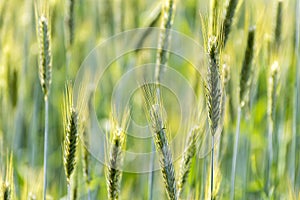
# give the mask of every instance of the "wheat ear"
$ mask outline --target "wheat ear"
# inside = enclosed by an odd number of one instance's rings
[[[172,156],[171,150],[169,146],[167,136],[165,123],[165,119],[163,115],[163,108],[160,99],[162,98],[158,97],[158,90],[156,85],[146,84],[142,86],[143,94],[145,102],[145,108],[150,124],[151,122],[151,127],[154,134],[154,142],[157,149],[160,155],[160,164],[163,177],[167,194],[169,199],[172,200],[177,199],[177,190],[176,186],[175,173]]]
[[[213,167],[214,157],[214,137],[220,122],[222,109],[222,82],[220,72],[219,60],[220,58],[220,50],[217,38],[213,36],[211,36],[208,41],[208,45],[207,47],[209,64],[208,69],[206,89],[206,97],[207,101],[208,113],[210,132],[212,136],[212,143],[211,166],[211,195],[213,192],[213,177],[214,177],[213,173],[214,165]]]
[[[47,99],[48,95],[49,95],[51,83],[52,69],[52,63],[51,48],[50,43],[51,45],[50,38],[50,29],[48,19],[46,15],[41,15],[39,18],[38,31],[39,37],[39,49],[40,53],[39,54],[39,61],[40,59],[39,66],[39,76],[42,88],[44,94],[44,98]]]
[[[48,146],[48,117],[49,107],[48,98],[50,90],[51,82],[52,66],[51,62],[52,62],[51,50],[50,27],[47,16],[48,15],[42,14],[38,17],[38,28],[37,35],[38,33],[39,51],[39,76],[42,89],[44,95],[45,109],[45,118],[44,141],[44,190],[43,199],[45,200],[46,198],[47,182],[47,160],[48,154],[47,156]]]
[[[282,4],[283,4],[282,0],[278,0],[277,5],[276,22],[275,31],[275,33],[274,42],[277,49],[281,41],[282,24]]]
[[[231,27],[235,12],[238,2],[238,0],[228,0],[227,3],[225,14],[225,18],[224,16],[222,27],[223,31],[223,45],[221,46],[225,47],[229,34],[231,30]]]
[[[68,195],[70,198],[71,181],[71,177],[75,168],[76,164],[76,154],[78,142],[78,114],[76,110],[73,105],[73,97],[72,88],[70,83],[67,83],[66,88],[64,103],[64,110],[63,108],[64,114],[63,113],[64,119],[64,133],[65,137],[64,142],[63,148],[64,146],[64,160],[63,160],[65,172],[66,177],[68,185]]]
[[[167,63],[168,55],[167,50],[169,45],[170,37],[171,39],[171,34],[170,32],[172,27],[175,10],[175,0],[163,0],[162,10],[163,18],[161,26],[161,29],[158,46],[157,58],[155,72],[155,80],[160,81],[162,77],[163,71],[163,66]]]
[[[192,160],[196,153],[196,146],[198,139],[200,130],[200,126],[196,126],[192,128],[189,134],[183,155],[181,162],[180,171],[178,180],[177,184],[178,188],[178,194],[177,196],[179,200],[182,191],[186,182],[190,171]]]
[[[68,0],[67,3],[67,14],[66,18],[67,32],[67,46],[70,47],[72,46],[74,39],[74,10],[75,0]]]
[[[120,185],[122,177],[122,173],[121,168],[123,164],[124,151],[126,144],[126,138],[127,122],[128,116],[124,116],[123,121],[121,127],[113,118],[111,121],[111,145],[109,158],[109,162],[107,168],[106,175],[107,185],[108,195],[108,199],[113,200],[119,199],[120,187]]]

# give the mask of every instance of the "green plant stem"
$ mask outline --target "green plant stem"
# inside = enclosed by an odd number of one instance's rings
[[[213,190],[214,174],[214,134],[212,137],[212,144],[211,159],[211,200],[213,200]]]
[[[67,200],[71,200],[71,197],[70,199],[71,195],[71,185],[69,182],[67,185]]]
[[[231,180],[231,187],[230,196],[230,200],[232,200],[234,199],[235,183],[236,164],[237,156],[238,146],[240,130],[241,114],[241,106],[239,105],[237,113],[237,121],[236,130],[234,146],[233,157],[232,163]]]
[[[90,190],[88,185],[87,193],[88,191],[88,200],[91,200],[91,195]]]
[[[43,199],[46,200],[47,181],[47,158],[48,142],[48,105],[48,98],[45,98],[45,121],[44,138],[44,176],[43,195]]]
[[[299,95],[300,83],[300,63],[299,59],[300,55],[300,50],[299,46],[300,40],[300,19],[299,21],[300,13],[300,1],[298,0],[297,0],[296,5],[296,39],[295,43],[296,68],[295,81],[296,81],[295,85],[294,98],[293,120],[292,137],[291,142],[292,140],[292,144],[291,151],[292,149],[291,156],[292,156],[291,161],[291,183],[294,188],[295,186],[295,169],[296,165],[295,161],[296,157],[296,146],[297,148],[296,139],[298,129],[297,125],[299,120],[299,103],[300,99]]]
[[[148,199],[151,200],[153,199],[153,191],[154,175],[154,162],[155,156],[154,151],[155,153],[155,147],[154,140],[152,140],[151,145],[151,150],[150,165],[149,181],[149,186],[148,193],[149,191],[148,197],[149,195]]]
[[[273,160],[273,147],[272,143],[273,139],[273,123],[272,119],[269,119],[268,126],[268,153],[267,170],[267,177],[266,192],[268,196],[270,195],[271,177],[271,168]]]

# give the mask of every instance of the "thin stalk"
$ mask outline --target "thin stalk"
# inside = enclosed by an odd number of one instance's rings
[[[91,200],[91,194],[89,186],[87,189],[88,195],[88,200]]]
[[[241,106],[238,107],[237,116],[237,122],[236,131],[234,147],[233,158],[232,163],[231,180],[231,187],[230,196],[230,200],[232,200],[234,199],[235,183],[236,165],[237,156],[238,146],[239,136],[240,132],[241,114]]]
[[[296,5],[296,39],[295,44],[296,42],[295,48],[296,60],[297,58],[296,65],[296,70],[295,79],[296,79],[294,95],[294,107],[293,118],[292,139],[292,150],[291,155],[292,153],[291,166],[291,182],[293,187],[295,187],[295,169],[296,145],[297,128],[297,124],[299,120],[299,105],[300,97],[299,93],[300,85],[300,58],[299,60],[300,54],[300,50],[299,46],[300,40],[300,19],[299,21],[300,15],[300,1],[298,0],[297,0]]]
[[[273,122],[270,118],[269,120],[268,127],[268,154],[267,169],[267,179],[266,190],[268,197],[269,195],[269,191],[271,184],[271,168],[273,160],[273,147],[272,143],[273,139],[272,134],[273,136]]]
[[[48,99],[46,97],[45,100],[45,121],[44,138],[44,180],[43,191],[44,191],[43,195],[43,199],[46,200],[47,181],[47,158],[48,142],[48,105],[49,107],[48,103]]]
[[[149,189],[148,187],[149,195],[148,193],[149,197],[148,199],[151,200],[153,199],[153,191],[154,175],[154,160],[155,156],[154,155],[155,149],[155,145],[153,140],[152,139],[151,146],[151,151],[152,153],[150,159],[150,166],[149,181]]]
[[[213,200],[213,189],[214,173],[214,134],[212,137],[212,145],[211,160],[211,200]]]
[[[70,199],[71,195],[71,184],[68,183],[67,186],[67,200],[70,200],[71,198]]]

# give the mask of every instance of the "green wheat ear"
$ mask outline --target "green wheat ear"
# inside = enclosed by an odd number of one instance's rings
[[[73,106],[73,97],[72,88],[70,83],[66,84],[66,89],[64,103],[64,133],[65,137],[64,142],[64,167],[67,180],[68,184],[70,184],[70,179],[73,172],[75,168],[76,162],[76,153],[78,141],[78,114],[76,110]]]
[[[194,126],[190,131],[185,148],[182,159],[181,163],[179,176],[178,181],[178,185],[177,183],[178,189],[178,198],[180,198],[181,193],[187,180],[190,170],[192,162],[192,160],[196,153],[197,148],[196,145],[200,134],[199,133],[201,128],[198,126]]]
[[[240,100],[240,104],[242,108],[243,107],[247,101],[247,98],[249,90],[251,77],[251,68],[254,52],[255,31],[256,29],[255,27],[251,27],[248,32],[247,46],[246,49],[243,63],[240,78],[240,85],[239,89],[240,97],[239,95]]]
[[[122,177],[122,173],[121,168],[123,164],[124,152],[124,150],[126,146],[126,133],[128,124],[128,120],[129,112],[126,112],[123,118],[121,125],[120,126],[116,120],[112,118],[111,121],[111,130],[110,134],[111,138],[111,145],[110,152],[107,169],[106,173],[107,187],[108,195],[108,199],[113,200],[119,199],[120,187],[120,185]]]
[[[67,34],[67,47],[71,47],[74,41],[74,29],[75,25],[74,14],[74,10],[75,0],[68,0],[67,3],[67,14],[66,18]]]
[[[229,34],[231,30],[231,27],[233,19],[238,2],[238,0],[228,0],[227,3],[226,9],[225,16],[223,20],[222,28],[223,30],[223,45],[221,46],[225,47]]]
[[[211,36],[208,41],[208,55],[209,63],[207,79],[206,90],[207,103],[208,111],[209,123],[210,127],[211,135],[214,136],[216,132],[221,118],[222,96],[222,82],[221,78],[219,62],[220,62],[220,52],[218,44],[217,38],[213,36]]]
[[[274,42],[276,47],[278,48],[279,45],[281,41],[282,24],[282,4],[283,4],[282,0],[278,0],[277,5],[276,23],[275,29],[275,33]]]
[[[40,53],[39,58],[40,62],[39,63],[39,76],[42,88],[44,94],[44,98],[47,98],[49,94],[50,90],[51,80],[52,70],[52,66],[51,48],[49,24],[48,19],[45,15],[41,15],[38,19],[38,21],[39,49]]]
[[[172,155],[167,136],[166,120],[163,114],[163,106],[161,102],[161,99],[157,84],[154,85],[146,84],[142,86],[143,94],[145,105],[145,110],[154,135],[154,141],[156,148],[159,153],[161,170],[163,177],[164,182],[166,191],[169,199],[171,200],[178,199],[177,194],[177,189],[176,185],[175,172]]]
[[[167,63],[168,57],[168,53],[167,51],[168,49],[171,36],[170,29],[172,28],[174,15],[175,11],[175,0],[163,0],[162,14],[163,18],[162,21],[160,34],[159,39],[157,56],[155,72],[155,80],[159,81],[161,80],[164,68],[163,68],[166,63]]]

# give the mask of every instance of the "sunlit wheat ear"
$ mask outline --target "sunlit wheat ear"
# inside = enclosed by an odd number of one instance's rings
[[[67,47],[68,47],[72,46],[74,39],[74,10],[75,0],[68,0],[67,3],[67,14],[66,18],[67,32]]]
[[[273,122],[275,117],[276,99],[277,93],[278,79],[279,69],[279,65],[277,61],[275,61],[272,65],[271,67],[269,79],[268,90],[268,115]]]
[[[110,130],[111,144],[109,157],[108,164],[106,174],[108,197],[111,200],[119,199],[120,187],[121,180],[122,176],[122,172],[121,169],[123,164],[124,152],[126,144],[126,135],[128,119],[128,113],[123,116],[123,121],[121,125],[119,125],[117,121],[115,119],[111,119],[111,132]]]
[[[256,29],[255,27],[251,27],[249,30],[248,34],[247,45],[246,49],[243,63],[240,78],[240,82],[239,91],[240,97],[239,95],[240,102],[240,106],[243,107],[247,101],[251,79],[251,73],[252,69],[251,68],[254,52],[255,31]]]
[[[178,181],[178,185],[177,183],[178,189],[178,198],[180,198],[180,196],[186,182],[190,171],[192,160],[196,153],[196,144],[198,140],[200,133],[201,130],[199,126],[196,126],[192,128],[189,134],[187,142],[185,146],[185,148],[181,162],[180,171]]]
[[[210,34],[215,35],[217,35],[217,31],[218,27],[217,27],[219,15],[219,1],[217,0],[212,0],[211,2],[211,6],[210,23],[211,27],[210,28]]]
[[[146,84],[142,86],[142,87],[145,104],[145,110],[154,135],[154,140],[156,148],[159,153],[161,169],[168,198],[172,200],[177,198],[177,190],[176,186],[175,173],[172,156],[171,150],[168,143],[167,135],[167,131],[164,118],[163,111],[163,107],[161,101],[161,97],[158,97],[159,93],[158,90],[157,85],[152,85]]]
[[[76,110],[73,106],[73,97],[72,88],[70,83],[66,84],[66,89],[64,103],[64,134],[65,136],[63,148],[64,148],[64,167],[67,180],[68,184],[70,184],[70,179],[73,172],[75,168],[76,162],[76,153],[78,142],[78,114]]]
[[[44,94],[44,98],[47,99],[48,95],[49,95],[51,83],[52,65],[51,47],[50,32],[50,28],[47,16],[45,15],[40,15],[38,19],[38,23],[39,53],[39,76],[42,88]]]
[[[225,47],[229,34],[231,30],[232,23],[234,16],[235,12],[238,2],[238,0],[228,0],[227,3],[226,7],[225,16],[223,20],[222,28],[223,30],[223,45],[221,46]]]
[[[208,60],[209,60],[206,89],[206,94],[208,111],[208,115],[211,135],[214,136],[217,130],[221,117],[222,95],[222,82],[220,72],[220,68],[219,64],[220,54],[217,38],[213,36],[209,38],[208,43]]]
[[[175,10],[175,0],[161,0],[163,1],[162,8],[163,20],[162,18],[161,30],[159,38],[158,48],[156,65],[155,72],[155,79],[159,82],[162,76],[163,70],[163,66],[167,63],[168,55],[167,49],[168,49],[171,36],[170,30],[172,27]]]
[[[3,197],[3,200],[10,200],[11,199],[11,195],[10,186],[8,182],[4,182],[6,183],[3,183],[2,187],[2,191],[3,195],[2,193]]]

